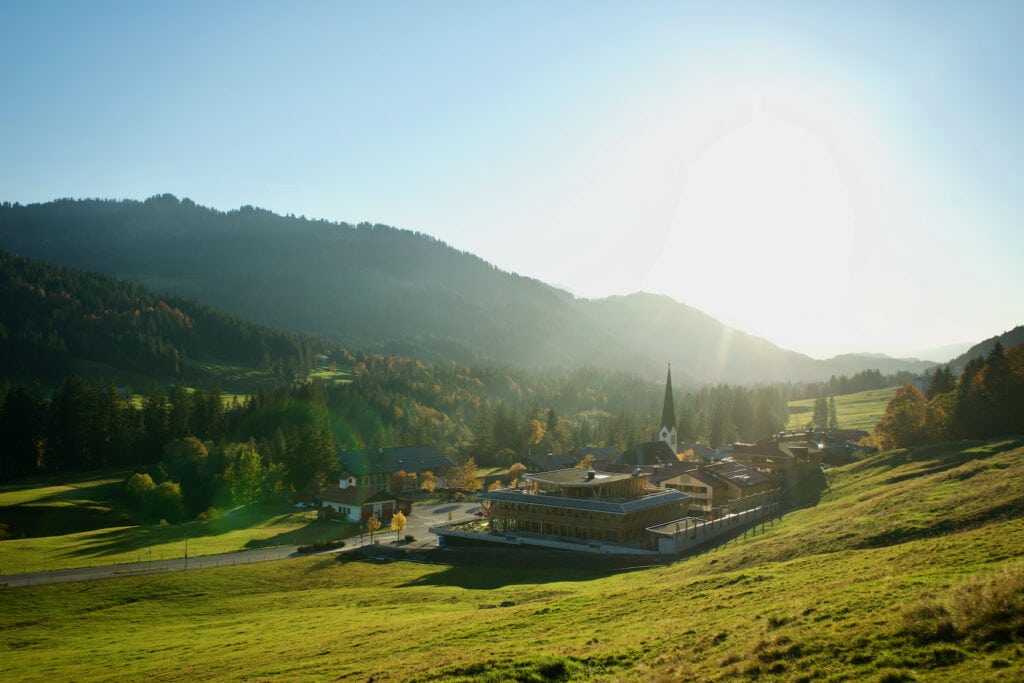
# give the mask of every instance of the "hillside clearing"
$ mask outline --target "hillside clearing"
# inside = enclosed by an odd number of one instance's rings
[[[835,396],[836,411],[839,427],[843,429],[854,429],[872,432],[874,427],[884,414],[887,406],[899,387],[891,387],[883,389],[872,390],[845,395]],[[786,430],[797,431],[805,429],[812,419],[815,399],[789,401],[789,418],[786,426]]]

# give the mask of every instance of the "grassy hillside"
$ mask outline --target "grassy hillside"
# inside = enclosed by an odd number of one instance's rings
[[[439,553],[448,563],[378,562],[322,557],[209,571],[6,591],[0,621],[0,678],[26,680],[248,679],[465,681],[488,680],[836,680],[899,681],[1021,680],[1024,676],[1024,439],[982,443],[958,443],[911,451],[887,452],[830,472],[830,488],[816,507],[795,512],[717,550],[667,566],[599,572],[592,558],[564,555],[538,557],[462,550]]]
[[[884,414],[887,406],[899,387],[888,388],[861,392],[835,397],[837,419],[842,429],[858,429],[871,432]],[[786,428],[790,430],[799,430],[805,428],[813,416],[814,398],[793,401],[789,402],[789,418]]]

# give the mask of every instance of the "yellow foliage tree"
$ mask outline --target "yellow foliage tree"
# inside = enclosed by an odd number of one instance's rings
[[[526,471],[526,466],[519,462],[517,462],[510,466],[508,472],[510,486],[515,486]]]
[[[586,469],[591,469],[594,465],[594,458],[593,454],[588,453],[580,460],[576,466],[577,468]]]
[[[399,510],[394,513],[391,520],[390,530],[396,532],[396,541],[399,540],[399,536],[405,529],[407,525],[407,521],[405,515]]]
[[[471,491],[474,490],[477,478],[477,467],[474,458],[469,457],[463,465],[454,470],[451,477],[452,483],[455,487]]]
[[[538,445],[543,439],[545,434],[545,430],[540,420],[536,419],[531,419],[528,424],[527,431],[527,441],[529,445]]]
[[[367,531],[370,535],[371,543],[372,545],[374,534],[381,528],[381,523],[379,519],[375,516],[371,516],[367,521],[366,526]]]

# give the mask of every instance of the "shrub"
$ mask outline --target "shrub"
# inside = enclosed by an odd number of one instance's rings
[[[961,617],[961,629],[979,640],[1006,640],[1017,634],[1024,632],[1024,568],[1008,569],[987,577],[968,582],[955,593],[953,601],[957,612]]]
[[[407,534],[404,539],[407,543],[415,542],[415,540],[416,540],[414,536],[410,534]]]
[[[958,639],[960,635],[952,616],[945,606],[934,602],[928,602],[912,606],[904,612],[904,632],[912,638],[917,644],[925,644],[937,642],[946,642]]]
[[[175,522],[180,521],[184,518],[185,514],[180,484],[172,482],[163,482],[152,491],[147,497],[147,506],[152,516],[157,517]]]
[[[146,497],[157,487],[149,474],[141,473],[134,473],[125,481],[125,493],[134,503],[140,506],[144,504]]]

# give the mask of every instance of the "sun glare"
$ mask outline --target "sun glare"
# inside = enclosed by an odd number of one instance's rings
[[[668,293],[730,323],[742,321],[742,328],[784,345],[797,334],[803,348],[816,328],[832,339],[841,318],[829,322],[828,316],[847,300],[850,286],[851,243],[855,227],[855,213],[834,148],[837,140],[822,137],[837,128],[834,120],[815,126],[774,109],[757,92],[751,96],[745,122],[710,141],[688,166],[668,242],[658,266],[652,270],[645,287]],[[779,311],[806,310],[817,322],[792,329],[792,317],[779,315]],[[796,109],[801,103],[789,100],[789,109]]]

